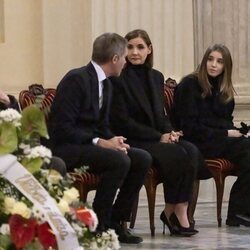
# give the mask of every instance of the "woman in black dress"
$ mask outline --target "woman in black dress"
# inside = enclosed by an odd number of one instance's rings
[[[183,78],[176,90],[175,95],[175,115],[177,127],[183,131],[185,139],[189,140],[197,146],[203,154],[205,158],[215,158],[219,157],[227,159],[239,166],[239,170],[238,177],[231,190],[226,224],[230,226],[237,226],[241,225],[250,226],[250,201],[249,197],[250,191],[250,140],[243,135],[239,130],[234,127],[232,114],[234,109],[234,90],[231,78],[232,72],[232,61],[230,52],[226,46],[221,44],[216,44],[207,48],[200,65],[195,72]]]
[[[128,33],[125,37],[128,41],[128,47],[127,63],[119,78],[112,79],[113,83],[113,98],[111,110],[111,120],[114,131],[126,137],[129,145],[141,148],[149,152],[152,156],[154,163],[163,178],[165,201],[165,208],[160,217],[164,224],[168,226],[171,234],[177,235],[190,236],[198,232],[190,224],[188,220],[187,213],[188,204],[194,181],[199,163],[203,163],[201,155],[196,147],[190,143],[181,139],[182,132],[174,131],[167,116],[164,111],[164,78],[162,74],[153,68],[153,49],[152,44],[148,35],[145,30],[135,30]]]

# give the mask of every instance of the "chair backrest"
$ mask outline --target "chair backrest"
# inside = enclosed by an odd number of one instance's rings
[[[164,102],[165,110],[170,119],[171,122],[173,122],[172,111],[174,99],[174,94],[175,88],[177,85],[176,81],[170,78],[169,78],[165,81],[164,88]]]
[[[22,90],[19,95],[19,101],[21,109],[23,109],[28,106],[37,103],[45,115],[46,121],[48,120],[48,116],[50,111],[50,108],[55,96],[56,92],[57,91],[53,88],[48,88],[44,89],[42,85],[38,84],[34,84],[30,85],[28,90]]]
[[[171,113],[173,105],[173,101],[174,89],[169,87],[166,85],[164,85],[164,104],[167,115],[171,116]]]

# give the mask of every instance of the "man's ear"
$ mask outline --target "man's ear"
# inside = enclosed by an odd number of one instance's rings
[[[112,63],[115,64],[118,62],[119,58],[119,57],[116,53],[112,58]]]

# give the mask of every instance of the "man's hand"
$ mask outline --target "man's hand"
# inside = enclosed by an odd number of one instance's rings
[[[228,137],[240,137],[244,135],[237,130],[235,129],[232,130],[228,130]]]
[[[105,139],[100,138],[97,143],[97,145],[106,148],[108,148],[116,150],[121,151],[127,154],[127,150],[131,147],[129,145],[125,143],[126,139],[125,137],[121,136],[116,136],[112,138],[107,140]]]

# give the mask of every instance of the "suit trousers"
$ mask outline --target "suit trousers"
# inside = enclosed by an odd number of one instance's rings
[[[175,204],[184,202],[188,202],[190,200],[193,183],[195,179],[200,168],[204,168],[204,161],[202,156],[197,147],[190,143],[181,139],[178,143],[145,142],[129,142],[131,145],[142,148],[149,152],[153,159],[153,163],[160,173],[162,177],[164,190],[164,194],[165,202],[168,203]]]
[[[56,148],[53,153],[62,158],[66,163],[68,170],[71,170],[77,166],[81,166],[85,165],[90,167],[89,171],[96,173],[101,175],[101,180],[96,191],[96,193],[93,204],[93,208],[97,215],[99,220],[99,228],[110,226],[111,219],[117,221],[129,221],[133,204],[143,184],[147,172],[152,163],[152,159],[149,153],[141,149],[131,148],[128,151],[128,155],[120,151],[105,148],[93,145],[77,145],[67,144]],[[118,189],[120,189],[115,202],[114,201]]]

